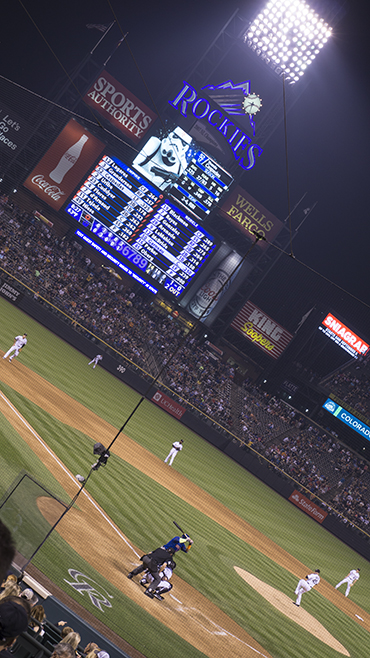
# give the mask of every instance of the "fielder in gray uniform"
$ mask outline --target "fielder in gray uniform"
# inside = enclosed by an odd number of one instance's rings
[[[314,573],[307,575],[304,579],[300,579],[295,590],[297,597],[295,602],[293,602],[296,606],[300,606],[302,594],[309,591],[316,585],[320,582],[320,575],[319,577],[320,570],[316,569]]]
[[[19,335],[15,337],[14,341],[16,341],[14,343],[5,354],[2,359],[6,359],[13,351],[15,353],[10,356],[9,361],[10,362],[11,362],[13,358],[18,356],[20,351],[27,343],[27,335],[25,332],[23,335]]]
[[[94,370],[99,361],[101,361],[103,359],[102,355],[98,354],[87,364],[89,365],[94,364],[93,367]]]
[[[347,597],[353,584],[358,580],[360,576],[359,571],[360,573],[360,569],[355,569],[357,570],[351,570],[347,576],[335,586],[335,589],[338,589],[342,584],[347,583],[347,589],[346,587],[345,597]]]

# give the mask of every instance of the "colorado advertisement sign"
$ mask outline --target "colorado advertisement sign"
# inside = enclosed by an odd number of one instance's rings
[[[323,408],[336,417],[341,421],[347,425],[352,429],[368,440],[370,440],[370,427],[364,423],[363,423],[355,416],[336,403],[329,397],[323,405]]]
[[[294,336],[268,316],[250,301],[248,301],[231,323],[231,327],[240,333],[257,347],[276,360],[280,356]]]
[[[28,189],[54,209],[59,210],[87,171],[91,168],[98,156],[104,148],[104,144],[87,131],[84,127],[72,119],[68,123],[39,162],[23,184]]]
[[[328,314],[319,327],[322,332],[356,359],[360,355],[366,354],[369,349],[369,345],[361,339],[345,325],[334,316],[332,314]]]
[[[324,521],[328,514],[328,512],[324,511],[318,506],[307,498],[302,494],[296,490],[290,495],[288,500],[294,504],[313,518],[321,524]]]
[[[84,101],[98,112],[116,128],[136,143],[143,137],[157,117],[148,107],[110,75],[105,71],[93,84],[84,97]]]
[[[221,209],[221,214],[229,220],[238,225],[241,230],[249,235],[250,239],[256,240],[255,232],[266,238],[269,241],[260,240],[257,245],[264,250],[269,246],[268,242],[272,242],[280,231],[283,225],[277,218],[243,189],[238,185],[228,197]]]

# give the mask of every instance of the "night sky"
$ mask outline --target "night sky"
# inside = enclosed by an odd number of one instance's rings
[[[293,245],[294,256],[370,305],[369,266],[370,221],[368,208],[369,94],[368,70],[369,52],[367,2],[350,1],[334,30],[334,35],[307,72],[308,85],[288,114],[289,181],[292,207],[306,191],[305,207],[317,202],[316,207],[302,227]],[[182,3],[164,1],[127,3],[111,0],[53,3],[25,0],[8,3],[8,15],[3,24],[0,46],[1,75],[47,97],[56,80],[66,78],[56,56],[69,72],[89,51],[102,34],[96,30],[85,28],[88,23],[109,24],[113,19],[112,6],[136,60],[136,66],[126,45],[122,44],[113,56],[107,70],[149,106],[150,99],[138,72],[139,68],[153,96],[158,97],[162,88],[172,82],[175,90],[180,89],[186,73],[196,62],[237,8],[251,21],[266,3],[261,1],[188,0]],[[263,154],[252,171],[246,173],[241,183],[243,187],[281,220],[286,218],[288,211],[283,122],[267,142]],[[238,78],[249,79],[249,52],[244,68],[240,48],[235,55],[235,62],[228,60],[228,77],[240,82]],[[106,56],[122,36],[116,24],[97,54],[98,58]],[[253,77],[253,89],[257,92],[266,85],[272,74],[261,69],[261,79]],[[302,211],[292,215],[293,227],[302,222]],[[325,4],[334,7],[343,3],[325,0]],[[32,23],[24,8],[30,11],[38,29]],[[52,47],[55,57],[45,43],[41,33]],[[258,142],[258,117],[256,137]]]

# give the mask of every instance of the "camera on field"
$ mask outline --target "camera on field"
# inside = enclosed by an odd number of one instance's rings
[[[95,463],[91,466],[92,470],[97,470],[101,466],[105,466],[110,455],[110,452],[99,442],[98,442],[94,444],[93,453],[94,455],[98,455],[100,457],[99,458],[96,463]]]

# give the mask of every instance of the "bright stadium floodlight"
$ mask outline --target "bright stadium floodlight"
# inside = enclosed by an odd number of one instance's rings
[[[264,9],[251,24],[244,35],[244,40],[250,48],[270,66],[280,76],[285,75],[285,79],[291,84],[296,83],[303,75],[328,40],[332,33],[332,28],[310,8],[304,0],[270,0]]]

